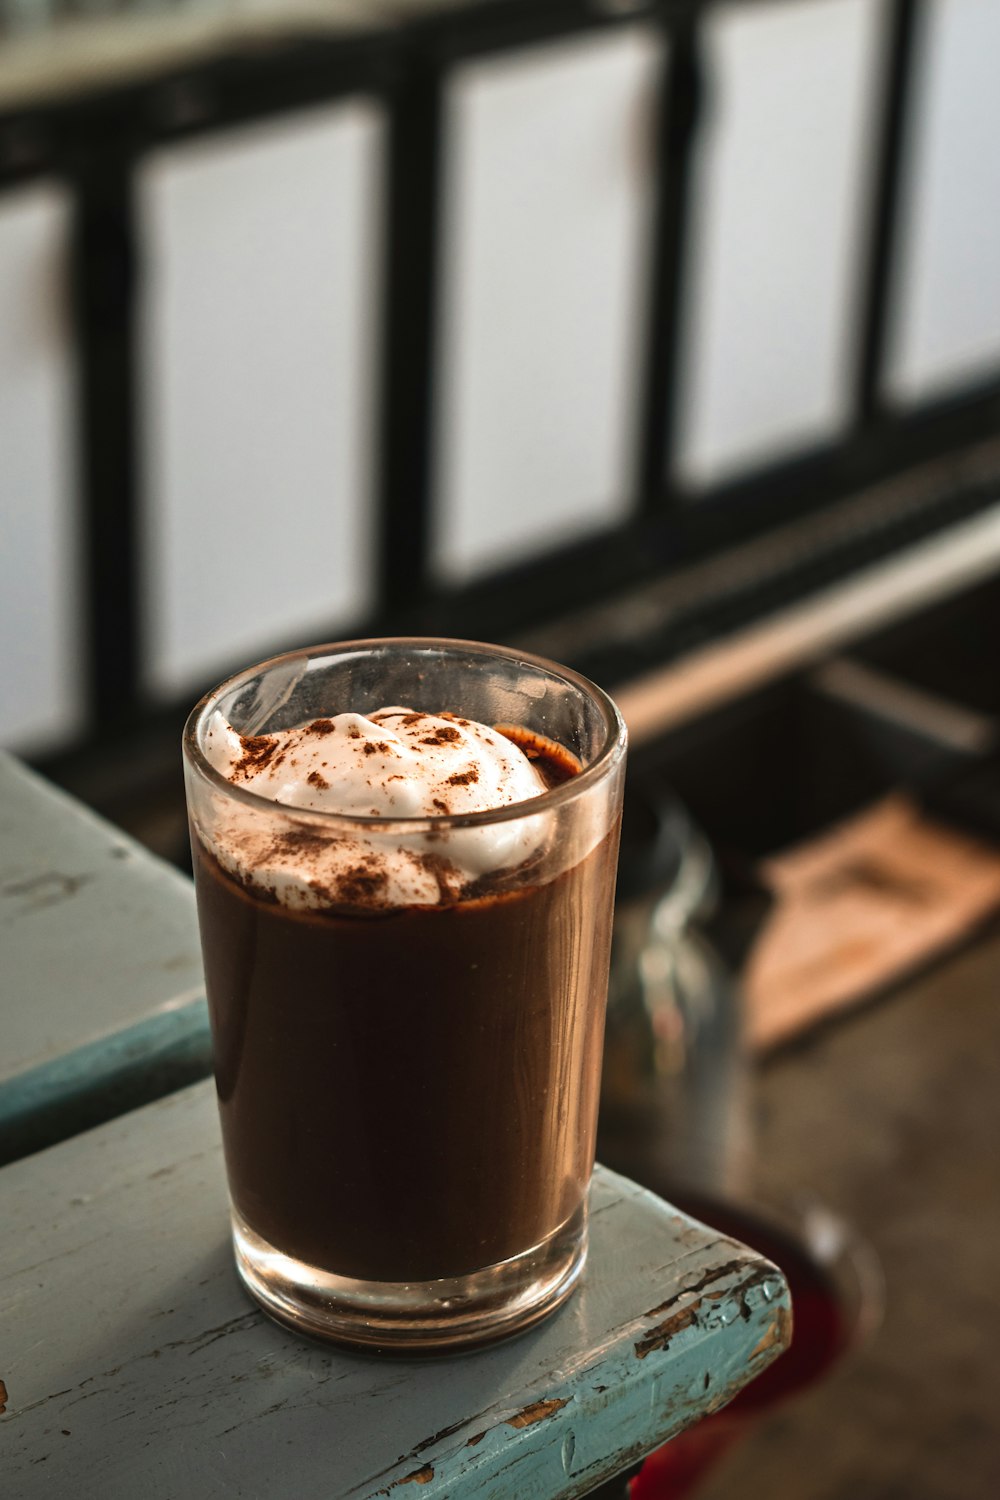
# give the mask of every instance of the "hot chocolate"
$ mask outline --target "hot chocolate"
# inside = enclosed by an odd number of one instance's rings
[[[614,877],[615,841],[607,836],[578,863],[551,879],[523,884],[524,868],[538,852],[524,847],[521,867],[473,874],[462,882],[444,841],[420,855],[437,899],[394,904],[392,887],[413,876],[386,870],[398,852],[331,848],[307,826],[285,836],[282,848],[258,849],[259,865],[241,872],[232,848],[220,855],[195,838],[195,865],[223,1128],[234,1207],[254,1234],[309,1264],[350,1277],[403,1282],[464,1274],[501,1261],[555,1233],[580,1210],[593,1159],[610,932],[607,890]],[[254,769],[334,737],[325,721],[289,739],[276,736],[243,739],[233,778],[254,779]],[[510,727],[532,756],[517,754],[536,794],[576,773],[576,760],[560,747]],[[450,724],[436,716],[412,715],[426,744]],[[304,872],[310,901],[286,899],[291,868]],[[468,774],[445,769],[436,790]],[[354,722],[336,726],[349,739]]]
[[[553,664],[473,642],[353,642],[289,655],[239,675],[206,698],[189,720],[184,749],[196,879],[237,1266],[249,1290],[274,1316],[313,1333],[356,1344],[431,1349],[485,1341],[527,1326],[570,1295],[586,1254],[586,1198],[593,1161],[624,749],[622,721],[598,689]],[[404,706],[411,691],[428,708]]]

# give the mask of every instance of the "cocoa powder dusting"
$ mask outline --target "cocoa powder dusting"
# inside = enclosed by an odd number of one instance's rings
[[[307,725],[305,732],[320,736],[325,736],[336,731],[336,726],[330,718],[320,718]]]
[[[308,783],[321,790],[325,790],[329,788],[329,782],[318,770],[314,770],[309,775],[307,779]]]
[[[278,747],[279,741],[275,736],[266,735],[248,736],[240,735],[240,742],[243,752],[242,758],[235,766],[232,773],[233,778],[240,775],[247,779],[253,774],[267,767]]]
[[[467,786],[478,782],[479,778],[479,774],[477,769],[473,767],[464,772],[457,772],[451,775],[447,779],[447,784],[454,786]]]
[[[265,860],[288,855],[301,856],[319,855],[339,841],[326,836],[303,824],[288,829],[277,835],[264,855]]]
[[[382,894],[388,878],[385,870],[380,868],[370,859],[350,868],[340,875],[338,881],[338,898],[344,903],[361,905],[374,903]]]
[[[351,725],[348,730],[348,736],[353,739],[358,739],[362,737],[360,729],[355,725]]]
[[[442,904],[449,904],[454,901],[456,893],[456,879],[461,884],[458,874],[453,864],[441,855],[426,853],[419,856],[416,861],[423,870],[434,878],[438,887],[439,899]]]
[[[439,728],[431,735],[421,740],[422,744],[435,747],[458,741],[460,737],[459,730],[447,726]]]

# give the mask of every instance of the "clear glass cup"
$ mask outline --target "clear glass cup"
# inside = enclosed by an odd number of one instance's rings
[[[276,1318],[302,1331],[357,1346],[429,1350],[487,1342],[529,1326],[565,1300],[579,1278],[587,1248],[587,1192],[593,1166],[626,736],[617,708],[601,690],[566,668],[504,648],[454,641],[386,639],[325,646],[280,656],[231,678],[196,705],[184,732],[185,777],[237,1268],[250,1293]],[[242,737],[260,736],[350,711],[366,714],[394,705],[510,728],[529,746],[551,742],[575,756],[580,771],[529,800],[477,814],[388,820],[290,808],[228,781],[205,758],[205,731],[217,710]],[[288,904],[233,852],[286,846],[304,839],[320,860],[325,847],[419,851],[438,861],[486,839],[498,865],[469,887],[432,905],[356,907],[343,899],[310,910]]]

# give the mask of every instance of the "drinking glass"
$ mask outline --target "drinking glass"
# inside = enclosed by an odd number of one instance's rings
[[[432,1350],[485,1342],[527,1327],[561,1303],[578,1281],[586,1254],[588,1188],[593,1162],[626,738],[620,715],[606,694],[571,670],[510,649],[457,641],[386,639],[329,645],[282,655],[236,675],[206,696],[191,713],[184,735],[185,776],[236,1263],[246,1287],[271,1315],[299,1330],[356,1346]],[[548,750],[576,771],[529,800],[462,816],[388,818],[309,810],[272,801],[219,774],[206,752],[206,735],[220,714],[246,741],[350,711],[365,715],[394,705],[502,727],[543,764]],[[312,869],[321,869],[325,849],[376,851],[486,868],[473,884],[428,905],[355,904],[331,889],[303,907],[270,878],[262,850],[307,849]]]

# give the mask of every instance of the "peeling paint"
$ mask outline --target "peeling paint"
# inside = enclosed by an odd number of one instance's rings
[[[790,1343],[792,1332],[792,1315],[786,1308],[778,1308],[775,1319],[768,1327],[749,1355],[749,1360],[754,1360],[776,1348],[783,1349]]]
[[[728,1276],[738,1274],[751,1268],[755,1263],[744,1258],[730,1261],[715,1267],[668,1299],[647,1312],[645,1316],[652,1318],[658,1316],[672,1307],[684,1297],[695,1295],[711,1284]]]
[[[481,1443],[486,1436],[488,1429],[486,1429],[474,1435],[467,1440],[466,1447],[474,1447]]]
[[[680,1310],[648,1332],[634,1344],[636,1356],[641,1360],[656,1350],[665,1350],[676,1335],[688,1328],[697,1325],[698,1307],[694,1306]]]
[[[412,1450],[413,1456],[417,1456],[440,1441],[452,1435],[465,1425],[466,1418],[445,1427],[419,1443]]]
[[[683,1298],[688,1298],[722,1277],[752,1270],[752,1274],[739,1286],[706,1294],[701,1301],[718,1301],[730,1297],[738,1302],[739,1316],[746,1322],[754,1315],[748,1296],[756,1287],[763,1286],[772,1280],[775,1273],[769,1268],[760,1268],[758,1263],[744,1259],[730,1262],[707,1273],[698,1284],[675,1295],[646,1315],[654,1316],[673,1306]],[[701,1303],[681,1309],[649,1331],[634,1346],[637,1357],[642,1359],[655,1350],[665,1350],[673,1338],[689,1327],[699,1326],[698,1315]],[[775,1341],[788,1335],[791,1327],[789,1323],[782,1328]]]
[[[741,1260],[728,1260],[724,1266],[716,1266],[688,1286],[681,1289],[665,1302],[661,1302],[654,1308],[650,1308],[645,1317],[658,1317],[669,1308],[675,1307],[682,1298],[691,1298],[711,1286],[714,1281],[723,1281],[725,1277],[735,1277],[742,1271],[749,1271],[756,1263],[745,1258]],[[717,1297],[726,1296],[724,1292],[708,1293]]]
[[[552,1398],[531,1403],[513,1417],[508,1419],[506,1425],[516,1428],[524,1428],[546,1419],[568,1404],[568,1398]]]
[[[429,1465],[425,1465],[391,1484],[390,1489],[412,1483],[423,1485],[432,1481],[435,1474],[434,1468]]]
[[[712,1416],[729,1404],[740,1392],[747,1382],[742,1378],[737,1378],[729,1383],[708,1402],[703,1411],[705,1417]]]
[[[9,1398],[7,1388],[4,1381],[0,1378],[0,1414],[6,1412],[6,1404]]]
[[[765,1288],[773,1281],[776,1273],[773,1269],[767,1267],[758,1271],[738,1289],[737,1293],[740,1303],[740,1316],[745,1321],[749,1321],[753,1315],[753,1310],[749,1301],[749,1294],[758,1287]]]

